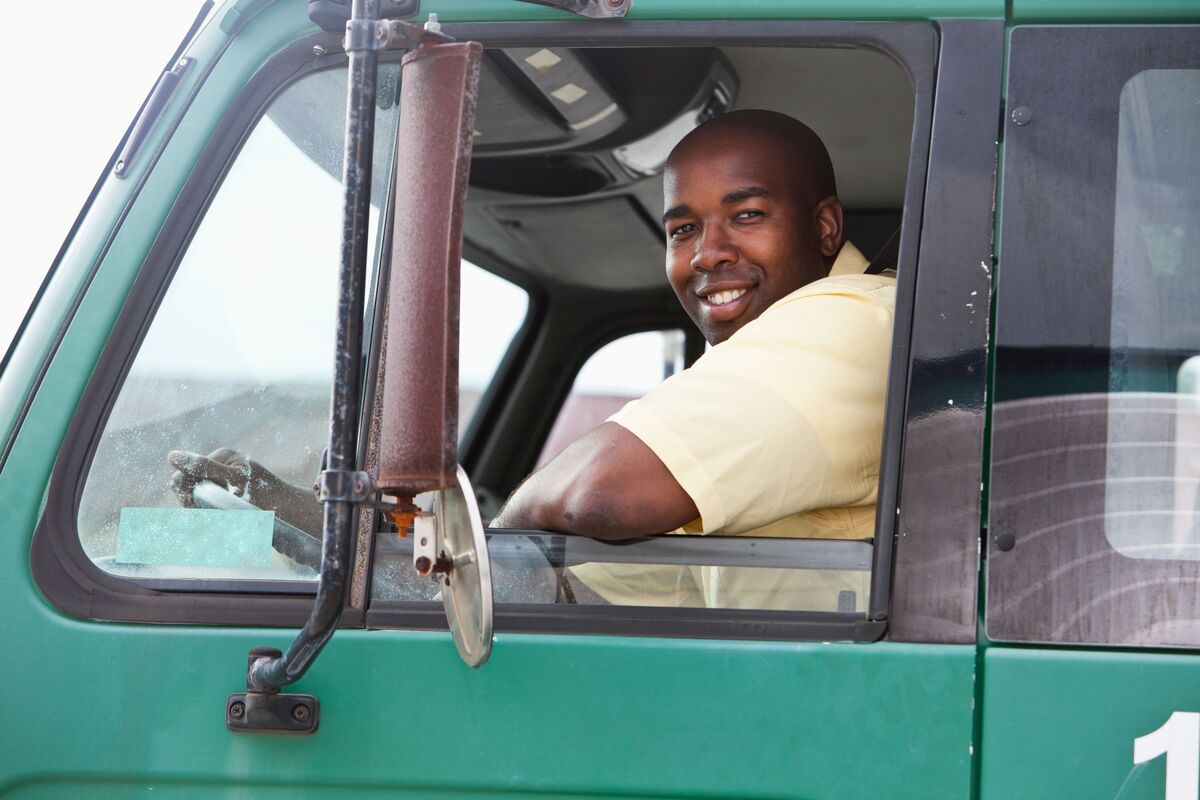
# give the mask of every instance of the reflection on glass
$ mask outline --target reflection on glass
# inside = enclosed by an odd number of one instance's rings
[[[1195,270],[1196,253],[1200,251],[1200,70],[1148,70],[1131,77],[1121,92],[1113,239],[1113,267],[1104,509],[1106,537],[1124,555],[1142,558],[1200,559],[1200,380],[1200,283]]]
[[[463,259],[461,273],[460,296],[459,376],[459,409],[458,434],[460,441],[473,417],[483,393],[487,389],[527,314],[529,299],[525,290]]]
[[[81,497],[78,525],[84,552],[107,571],[150,579],[315,579],[316,571],[275,548],[281,537],[309,535],[284,523],[307,517],[316,503],[307,489],[290,494],[302,508],[274,508],[255,485],[238,486],[236,493],[208,482],[191,500],[206,508],[187,508],[172,482],[171,450],[206,455],[225,447],[262,465],[291,485],[310,486],[327,440],[340,248],[342,131],[346,86],[344,70],[312,74],[284,90],[247,138],[191,240],[125,380],[100,438]],[[389,174],[399,111],[395,104],[377,110],[375,163],[383,176]],[[387,185],[384,178],[373,189],[369,246],[373,253]],[[396,64],[381,66],[381,97],[394,97],[400,70]],[[298,557],[303,548],[283,549]]]
[[[593,354],[579,371],[538,459],[535,469],[539,469],[560,453],[567,445],[598,426],[627,403],[646,394],[683,366],[683,332],[678,330],[639,332],[622,337],[607,344]]]
[[[553,604],[728,608],[806,611],[864,612],[867,608],[872,548],[867,541],[704,536],[669,536],[622,543],[609,543],[576,536],[489,530],[487,538],[496,604]],[[425,601],[437,599],[440,585],[435,577],[420,578],[412,568],[412,539],[385,532],[377,536],[372,598],[377,601]]]

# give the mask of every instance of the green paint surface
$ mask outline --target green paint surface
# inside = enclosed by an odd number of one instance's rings
[[[139,508],[125,507],[120,512],[116,563],[128,564],[217,567],[267,567],[270,562],[274,512],[262,510],[231,510],[180,508]]]
[[[0,707],[0,725],[13,733],[0,751],[0,793],[15,797],[353,797],[400,793],[420,796],[823,797],[967,797],[970,792],[974,647],[879,643],[869,645],[500,634],[491,660],[479,671],[463,666],[446,632],[340,630],[296,690],[321,697],[321,729],[312,737],[234,734],[223,726],[226,696],[244,688],[246,651],[253,646],[289,646],[295,630],[118,624],[67,618],[48,604],[29,576],[29,547],[47,482],[68,424],[136,273],[207,138],[254,71],[280,48],[312,31],[303,1],[271,4],[241,32],[201,88],[89,283],[85,279],[128,196],[128,184],[108,181],[53,281],[23,359],[9,363],[14,400],[0,408],[0,422],[11,426],[25,390],[76,295],[83,296],[15,440],[8,465],[0,476],[0,637],[10,644],[0,662],[0,679],[15,689]],[[561,12],[513,2],[430,2],[427,8],[458,18],[561,19]],[[723,14],[748,19],[760,14],[803,15],[793,3],[727,3]],[[212,22],[193,51],[204,67],[225,35]],[[639,17],[670,12],[671,3],[638,2]]]
[[[783,644],[563,636],[498,635],[492,659],[479,671],[464,667],[445,633],[340,631],[296,690],[318,694],[322,705],[320,729],[313,737],[233,734],[222,723],[226,695],[242,688],[248,647],[289,644],[293,632],[102,624],[68,620],[28,602],[4,611],[6,634],[39,642],[5,657],[0,672],[9,682],[38,670],[39,685],[54,686],[53,715],[45,716],[45,697],[39,692],[16,693],[0,709],[0,722],[11,730],[43,708],[38,734],[8,740],[0,789],[19,788],[31,797],[72,794],[54,781],[93,783],[119,797],[135,786],[175,786],[175,797],[285,796],[285,788],[303,784],[309,796],[350,796],[369,788],[461,797],[503,793],[513,796],[924,798],[969,796],[973,647]],[[74,680],[82,663],[93,668],[86,681]],[[84,718],[73,718],[68,709],[89,708]]]
[[[1014,22],[1102,23],[1141,22],[1154,23],[1200,21],[1200,3],[1195,0],[1154,0],[1150,2],[1133,2],[1129,0],[1012,0],[1011,17]]]
[[[64,617],[46,602],[29,574],[29,543],[65,429],[142,261],[210,134],[255,70],[274,52],[312,31],[303,1],[271,4],[243,30],[207,80],[134,203],[131,191],[154,160],[143,157],[127,180],[106,179],[0,379],[0,435],[15,428],[21,407],[76,298],[81,300],[17,436],[0,484],[0,636],[6,645],[0,676],[8,690],[0,711],[6,741],[0,751],[0,793],[15,797],[281,797],[376,796],[402,790],[416,796],[865,798],[970,798],[977,653],[974,647],[880,643],[868,645],[500,634],[491,661],[477,672],[461,664],[445,632],[340,630],[296,691],[318,694],[322,704],[321,730],[313,737],[233,734],[223,726],[225,697],[244,687],[246,650],[256,645],[288,646],[295,630],[98,623]],[[985,656],[981,784],[983,797],[1162,797],[1161,762],[1132,772],[1132,739],[1156,728],[1175,710],[1200,709],[1200,687],[1187,655],[1052,652],[992,647]],[[1004,2],[845,0],[637,0],[632,19],[915,19],[1004,16]],[[447,21],[527,21],[572,19],[562,12],[503,0],[426,0]],[[225,37],[212,22],[189,52],[198,62],[148,141],[145,153],[157,151],[167,126]],[[1014,0],[1013,15],[1060,14],[1156,15],[1146,5],[1036,5]],[[101,247],[124,211],[128,213],[107,252]],[[1190,14],[1195,4],[1166,3],[1171,14]]]
[[[983,743],[981,765],[981,796],[984,800],[1016,798],[1118,798],[1122,800],[1163,800],[1165,769],[1163,757],[1136,767],[1132,760],[1134,739],[1161,727],[1174,711],[1200,711],[1200,683],[1197,679],[1197,656],[1189,653],[1126,652],[1004,647],[993,645],[985,649],[984,664]]]

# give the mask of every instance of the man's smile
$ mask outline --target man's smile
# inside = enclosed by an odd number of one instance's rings
[[[696,293],[700,300],[700,308],[710,322],[727,322],[740,316],[750,305],[756,286],[752,284],[743,284],[737,285],[714,284],[699,289]]]

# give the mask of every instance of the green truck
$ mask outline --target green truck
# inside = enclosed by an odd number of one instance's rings
[[[100,176],[0,367],[0,630],[3,634],[0,787],[6,797],[326,797],[1155,798],[1195,800],[1200,792],[1200,510],[1200,281],[1188,277],[1200,248],[1200,5],[1193,0],[536,0],[231,0],[205,4]],[[483,528],[524,476],[615,409],[703,355],[705,345],[663,280],[662,165],[671,146],[701,121],[742,107],[778,110],[808,122],[830,147],[851,242],[898,278],[875,536],[861,541],[657,535],[615,544],[551,532]],[[702,566],[789,574],[854,573],[864,587],[822,607],[754,601],[734,607],[598,597],[577,580],[583,564],[636,574],[672,574]],[[223,467],[202,481],[180,478],[196,453]]]

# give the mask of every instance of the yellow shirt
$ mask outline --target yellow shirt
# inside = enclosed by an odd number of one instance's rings
[[[862,274],[868,262],[849,241],[842,248],[828,276],[786,295],[688,368],[609,418],[648,444],[695,503],[700,517],[680,532],[731,535],[863,539],[873,534],[895,291],[894,277]],[[599,573],[576,570],[578,576],[612,602],[695,605],[697,588],[706,606],[837,610],[839,585],[856,593],[854,606],[863,609],[869,575],[817,571],[703,567],[690,571],[700,586],[688,588],[654,567],[630,571],[626,578],[637,576],[635,592],[606,591]],[[676,587],[655,602],[648,581]]]

